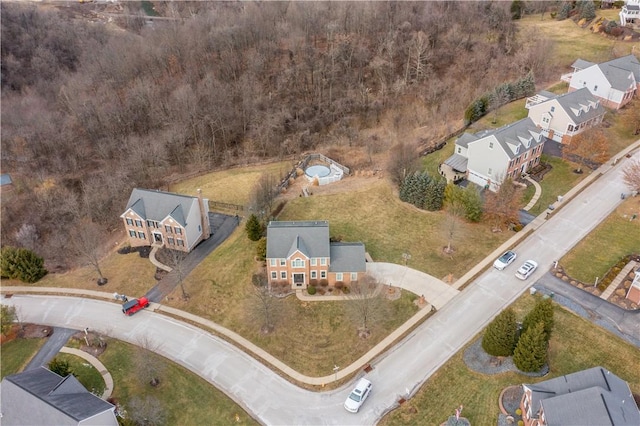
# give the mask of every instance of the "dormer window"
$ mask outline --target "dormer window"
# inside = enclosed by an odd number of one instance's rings
[[[457,153],[460,154],[461,154],[461,147],[458,147],[457,149]]]

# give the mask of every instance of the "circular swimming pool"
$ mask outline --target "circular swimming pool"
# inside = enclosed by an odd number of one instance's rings
[[[331,172],[330,168],[326,166],[322,165],[314,165],[309,167],[305,170],[305,174],[309,177],[312,178],[316,177],[320,178],[328,176]]]

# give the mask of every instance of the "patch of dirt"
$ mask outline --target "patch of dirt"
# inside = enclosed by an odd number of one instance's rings
[[[80,344],[80,350],[81,350],[94,356],[97,357],[103,353],[106,349],[107,345],[102,336],[96,333],[90,332],[86,334],[81,331],[72,335],[71,339],[72,339]],[[87,342],[89,343],[87,346]]]
[[[0,335],[0,343],[5,343],[13,340],[17,338],[42,338],[49,337],[53,332],[53,328],[41,325],[33,324],[23,324],[22,327],[18,324],[15,324],[7,334],[8,335]]]
[[[279,196],[282,198],[288,200],[303,196],[303,188],[307,188],[310,196],[317,195],[327,195],[348,192],[355,192],[367,189],[372,185],[384,178],[382,172],[375,172],[371,171],[368,175],[363,173],[356,173],[356,175],[348,176],[337,182],[320,186],[314,186],[303,176],[298,176],[295,180],[284,193]]]

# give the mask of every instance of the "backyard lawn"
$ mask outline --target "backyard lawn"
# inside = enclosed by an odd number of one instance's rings
[[[430,425],[444,423],[462,403],[464,407],[462,415],[468,419],[472,425],[495,425],[499,414],[498,399],[501,390],[508,386],[526,383],[533,383],[597,366],[601,366],[611,371],[628,382],[633,392],[640,393],[640,369],[637,368],[638,352],[637,348],[586,320],[556,305],[555,310],[555,324],[549,350],[550,375],[542,378],[533,378],[513,372],[494,375],[486,375],[475,372],[467,368],[463,360],[464,348],[443,365],[423,386],[412,399],[390,413],[381,420],[380,425]],[[521,320],[533,304],[534,296],[525,293],[513,305]]]
[[[569,276],[585,283],[594,283],[597,276],[602,278],[609,269],[624,256],[640,252],[640,196],[627,199],[612,213],[559,261]],[[637,214],[637,219],[631,220],[633,214]]]

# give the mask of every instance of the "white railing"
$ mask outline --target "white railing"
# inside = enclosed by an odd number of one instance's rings
[[[565,74],[564,73],[561,77],[561,81],[565,82],[570,83],[571,79],[573,75],[573,72]]]

